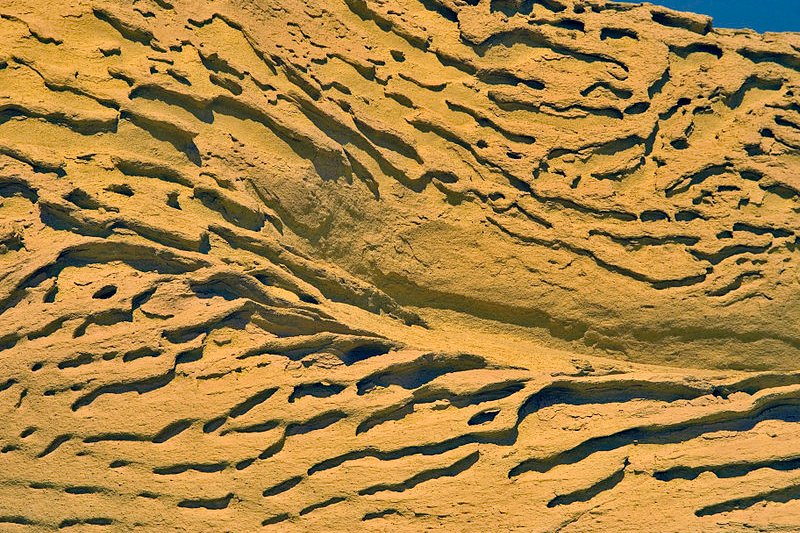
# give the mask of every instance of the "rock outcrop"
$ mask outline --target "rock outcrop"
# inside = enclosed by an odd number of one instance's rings
[[[649,5],[587,0],[132,0],[11,0],[0,6],[0,435],[0,528],[4,531],[665,531],[788,531],[800,528],[800,182],[800,35],[714,29],[709,18]]]

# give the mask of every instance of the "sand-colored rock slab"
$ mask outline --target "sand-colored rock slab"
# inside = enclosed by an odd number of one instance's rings
[[[54,1],[10,0],[0,5],[0,472],[0,531],[564,531],[800,531],[800,75],[800,35],[714,29],[708,18],[654,6],[590,0],[216,0]]]

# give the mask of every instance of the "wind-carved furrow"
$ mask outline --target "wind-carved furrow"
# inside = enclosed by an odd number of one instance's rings
[[[517,435],[516,428],[506,429],[502,428],[497,430],[477,431],[468,433],[436,442],[403,447],[393,450],[381,450],[371,447],[356,450],[329,458],[314,464],[308,468],[307,473],[310,477],[319,472],[334,469],[346,463],[372,457],[384,461],[390,461],[422,454],[426,456],[439,455],[472,444],[492,444],[498,446],[511,446],[516,441]]]
[[[793,230],[782,228],[776,228],[764,226],[759,226],[753,225],[743,222],[735,222],[732,227],[733,231],[742,231],[752,233],[758,235],[762,235],[769,234],[776,238],[789,237],[795,234]]]
[[[366,136],[374,141],[378,145],[394,151],[408,158],[421,163],[421,158],[415,147],[410,144],[397,133],[391,131],[386,129],[381,129],[354,115],[353,120],[357,128]]]
[[[357,384],[357,391],[359,395],[367,394],[374,389],[388,387],[392,385],[396,385],[406,389],[415,389],[427,383],[440,376],[448,373],[485,368],[488,364],[483,358],[474,355],[464,354],[453,356],[446,354],[425,354],[412,361],[404,363],[398,363],[360,380]]]
[[[0,515],[0,523],[11,524],[25,526],[35,526],[40,524],[36,521],[26,517],[22,515]]]
[[[194,509],[221,510],[227,508],[234,496],[233,492],[224,496],[216,498],[198,499],[188,499],[182,500],[176,505],[179,507]]]
[[[191,427],[194,421],[191,419],[186,419],[184,420],[179,420],[169,424],[160,431],[153,437],[152,442],[157,444],[165,442],[173,438],[182,433]]]
[[[326,428],[348,417],[347,413],[340,410],[333,410],[331,411],[322,413],[304,422],[298,423],[291,423],[287,425],[285,432],[286,436],[300,435]]]
[[[705,472],[711,472],[718,478],[729,478],[745,476],[751,472],[764,468],[779,471],[788,471],[800,469],[800,457],[791,457],[793,458],[778,459],[758,460],[720,464],[712,464],[692,467],[686,466],[677,466],[654,472],[653,477],[658,480],[666,482],[677,479],[688,480],[693,480]]]
[[[633,95],[632,91],[622,88],[617,87],[609,82],[604,81],[600,81],[592,84],[586,88],[580,91],[581,96],[585,97],[592,93],[595,89],[600,88],[606,89],[620,99],[630,99]]]
[[[37,458],[41,458],[46,456],[54,452],[62,445],[72,439],[73,436],[69,434],[64,434],[66,435],[61,435],[55,438],[46,446],[44,450],[37,455]]]
[[[192,291],[198,298],[205,299],[220,297],[227,301],[232,301],[240,299],[246,299],[266,305],[273,305],[279,302],[265,290],[262,282],[256,277],[241,273],[234,270],[220,268],[196,279],[190,280],[189,285]]]
[[[219,20],[234,30],[240,33],[250,49],[257,57],[261,64],[267,67],[273,76],[277,74],[276,63],[280,58],[274,55],[268,54],[261,50],[257,45],[257,40],[252,33],[241,24],[237,22],[230,16],[223,13],[217,12],[213,14],[208,22],[212,22],[215,20]]]
[[[408,42],[412,46],[427,51],[430,43],[422,36],[417,32],[406,31],[395,24],[387,17],[378,12],[377,10],[371,9],[367,0],[343,0],[349,10],[362,20],[372,22],[383,31],[387,32],[391,32]]]
[[[699,259],[706,261],[713,265],[716,265],[734,256],[744,254],[762,254],[770,250],[771,244],[757,245],[734,244],[729,246],[725,246],[714,252],[709,253],[696,250],[690,250],[690,253]]]
[[[229,412],[229,416],[236,418],[245,414],[257,406],[269,399],[278,389],[277,387],[272,387],[255,394],[233,407]]]
[[[710,17],[698,16],[693,16],[661,8],[652,11],[652,19],[655,23],[672,28],[682,29],[703,35],[708,34],[711,30],[712,26]]]
[[[375,427],[390,421],[394,421],[401,420],[407,416],[414,412],[414,402],[410,402],[397,405],[392,405],[386,408],[377,410],[366,418],[356,427],[356,435],[366,432]]]
[[[570,198],[547,195],[541,194],[531,189],[530,185],[526,184],[525,190],[539,202],[545,204],[551,204],[559,206],[598,218],[599,219],[610,218],[624,222],[637,220],[637,215],[626,211],[598,209],[592,206],[580,203]]]
[[[298,485],[305,479],[301,476],[295,476],[264,490],[262,495],[266,497],[274,496],[292,489]]]
[[[0,176],[0,197],[9,198],[16,196],[20,196],[26,199],[32,203],[38,202],[39,198],[38,192],[31,185],[28,181],[16,176]]]
[[[479,126],[484,127],[489,127],[499,132],[504,137],[510,141],[528,144],[532,144],[536,141],[534,136],[527,134],[519,133],[511,131],[505,127],[499,125],[496,120],[479,112],[479,111],[459,103],[446,100],[447,106],[454,111],[466,113],[472,117]]]
[[[500,400],[511,396],[524,389],[526,380],[501,380],[495,383],[489,384],[479,388],[473,392],[455,393],[446,390],[442,390],[434,384],[424,387],[420,387],[412,393],[416,402],[433,402],[441,400],[446,400],[451,405],[458,408],[462,408],[487,402]]]
[[[689,400],[710,394],[721,395],[721,388],[694,386],[668,382],[664,383],[632,379],[626,380],[592,381],[557,381],[547,385],[527,398],[519,409],[518,418],[520,422],[537,411],[556,405],[577,405],[619,403],[626,403],[636,399],[664,402],[674,402],[680,400]]]
[[[262,124],[287,143],[298,156],[311,162],[321,177],[328,179],[334,179],[340,176],[349,174],[349,165],[342,149],[331,142],[327,142],[319,135],[307,132],[308,128],[294,128],[276,115],[276,111],[267,111],[231,97],[220,96],[215,100],[213,108],[214,112],[230,116],[245,121],[249,120]]]
[[[613,241],[624,246],[642,247],[643,246],[659,246],[671,244],[677,244],[685,246],[695,246],[700,240],[700,238],[686,235],[675,235],[655,236],[647,235],[625,236],[616,235],[603,230],[595,230],[593,229],[589,231],[589,235],[601,235],[607,237]],[[658,217],[652,212],[646,212],[641,215],[643,219],[649,216]]]
[[[715,388],[724,397],[735,392],[743,392],[747,394],[753,395],[760,391],[773,388],[785,387],[800,384],[800,374],[795,372],[789,373],[777,373],[768,372],[753,375],[727,385],[721,385]]]
[[[268,421],[258,423],[240,426],[236,426],[225,429],[220,432],[221,436],[237,433],[261,433],[268,432],[280,426],[280,421],[276,420],[266,420]],[[215,430],[218,424],[226,420],[223,418],[219,418],[211,421],[205,426],[206,432],[211,432]]]
[[[267,526],[280,523],[289,519],[291,515],[288,513],[283,513],[276,515],[263,520],[261,523],[262,526]]]
[[[762,397],[753,404],[752,409],[740,411],[724,411],[711,415],[670,424],[640,426],[604,436],[594,437],[570,449],[542,459],[529,459],[520,463],[509,471],[509,477],[515,477],[527,472],[546,472],[559,465],[572,464],[579,462],[595,453],[619,449],[634,444],[667,444],[687,441],[708,433],[723,431],[743,432],[748,431],[764,420],[778,420],[793,422],[800,420],[797,412],[798,398],[792,394]]]
[[[150,438],[144,435],[130,432],[110,432],[87,436],[82,441],[88,444],[106,442],[147,442],[151,440]]]
[[[22,105],[13,103],[0,104],[0,124],[13,118],[22,117],[33,119],[42,119],[50,123],[66,127],[84,136],[93,136],[99,133],[116,133],[119,120],[114,116],[108,117],[68,114],[58,111],[44,112],[28,108]]]
[[[512,73],[506,71],[500,68],[493,68],[491,69],[477,69],[475,73],[476,77],[488,85],[498,85],[517,86],[522,85],[533,90],[542,90],[546,87],[542,81],[535,79],[524,79]]]
[[[154,37],[152,32],[142,26],[133,23],[120,17],[108,9],[95,7],[92,11],[95,17],[108,24],[118,32],[125,39],[145,45],[150,47]]]
[[[173,328],[165,329],[161,335],[164,339],[173,344],[184,344],[223,328],[243,329],[246,324],[252,321],[258,310],[251,302],[245,301],[240,304],[219,315],[208,317],[202,322],[198,324],[183,325]]]
[[[133,158],[132,154],[126,156],[118,155],[114,156],[113,159],[115,166],[123,175],[134,177],[147,177],[158,179],[188,187],[194,187],[192,179],[179,170],[172,167],[156,161],[143,158]]]
[[[310,335],[296,334],[296,338],[270,342],[265,345],[254,347],[237,356],[238,360],[265,355],[278,355],[293,361],[299,361],[315,353],[330,353],[337,357],[341,362],[348,366],[370,359],[387,355],[398,347],[385,339],[347,335],[336,335],[332,333],[322,333],[310,332]]]
[[[87,486],[69,486],[63,489],[65,493],[72,494],[100,494],[108,491],[106,489],[101,487]]]
[[[39,267],[23,278],[9,298],[0,304],[0,314],[17,304],[23,296],[23,290],[39,286],[47,279],[57,277],[65,268],[106,263],[117,260],[141,271],[154,271],[165,274],[186,273],[210,264],[205,260],[176,253],[168,248],[129,243],[119,240],[106,239],[108,240],[94,240],[66,247],[60,251],[55,259]]]
[[[126,120],[145,131],[158,140],[168,142],[179,152],[183,153],[188,160],[198,167],[202,166],[201,156],[197,147],[194,141],[195,134],[185,130],[175,124],[174,122],[153,117],[144,116],[131,111],[120,111],[120,120]]]
[[[421,472],[399,483],[380,484],[371,486],[360,490],[359,495],[371,495],[386,491],[391,492],[403,492],[411,489],[425,482],[444,477],[455,477],[467,470],[477,463],[480,458],[480,451],[475,451],[450,465]]]
[[[800,55],[794,55],[782,52],[777,52],[762,50],[756,50],[744,47],[738,50],[738,53],[754,63],[773,63],[779,66],[794,70],[800,72]]]
[[[340,393],[346,389],[346,385],[337,383],[314,382],[316,383],[307,383],[295,385],[288,399],[288,403],[293,403],[299,399],[308,397],[321,398],[327,398]]]
[[[219,84],[223,78],[217,74],[228,74],[240,80],[244,80],[244,74],[233,67],[216,53],[209,54],[205,54],[201,51],[199,51],[200,60],[205,68],[210,71],[214,72],[210,78],[211,83]],[[241,94],[241,86],[239,86],[239,91]]]
[[[500,413],[500,409],[487,409],[477,413],[470,418],[466,423],[471,426],[480,425],[492,422]]]
[[[423,321],[415,314],[403,309],[390,297],[373,286],[343,271],[329,272],[323,266],[307,259],[276,243],[235,232],[228,228],[212,223],[208,229],[223,238],[235,249],[243,249],[266,257],[277,264],[282,265],[303,281],[311,284],[331,300],[354,304],[376,313],[387,313],[403,320],[408,324],[424,325]]]
[[[566,494],[558,495],[547,503],[547,507],[551,508],[562,505],[568,505],[580,502],[587,502],[604,492],[611,491],[620,483],[624,480],[627,463],[626,459],[625,465],[611,475],[601,480],[589,487]]]
[[[58,524],[58,529],[64,529],[79,525],[94,526],[110,526],[114,523],[113,519],[105,517],[92,517],[88,518],[71,518],[63,520]]]
[[[619,66],[626,72],[630,69],[620,60],[602,52],[588,53],[554,41],[538,29],[521,27],[516,29],[503,31],[493,34],[482,41],[473,45],[476,55],[483,56],[493,47],[502,46],[510,48],[517,44],[546,48],[557,54],[571,57],[585,63],[601,62]]]
[[[209,99],[196,96],[190,92],[176,90],[154,83],[143,82],[137,84],[130,92],[128,96],[131,100],[139,98],[149,101],[155,102],[159,102],[178,107],[190,113],[199,121],[211,124],[214,120],[214,116]],[[201,53],[201,60],[204,58]]]
[[[265,460],[273,457],[282,451],[286,443],[286,437],[285,434],[262,450],[262,452],[258,455],[258,459]],[[236,464],[237,470],[243,470],[252,464],[256,459],[247,459]]]
[[[98,387],[91,392],[81,396],[72,403],[71,408],[74,412],[89,405],[102,396],[108,394],[123,394],[134,392],[140,395],[167,386],[176,377],[174,368],[161,375],[154,376],[139,380],[111,384]]]
[[[43,159],[24,150],[0,144],[0,154],[16,160],[29,166],[32,172],[39,174],[46,174],[50,173],[54,174],[58,177],[62,177],[66,176],[65,165],[64,161],[56,161]]]
[[[9,378],[4,381],[5,382],[0,383],[0,392],[2,392],[10,388],[14,385],[18,383],[18,381],[14,378]]]
[[[427,404],[443,400],[457,408],[464,408],[469,406],[503,399],[513,395],[524,389],[524,382],[518,381],[501,381],[483,387],[471,393],[455,393],[432,386],[423,386],[415,390],[410,401],[397,405],[393,405],[375,412],[363,420],[356,429],[356,434],[360,434],[386,422],[400,420],[414,412],[416,405]]]
[[[671,76],[670,69],[666,68],[663,72],[660,77],[649,86],[647,90],[648,97],[652,100],[658,95],[662,94],[665,89],[667,85],[671,80]]]
[[[706,281],[707,273],[686,276],[676,279],[657,279],[649,275],[618,264],[610,262],[600,257],[593,250],[577,246],[562,240],[550,240],[517,233],[503,225],[492,217],[487,216],[486,220],[511,238],[521,242],[534,244],[547,248],[559,249],[563,248],[578,256],[588,257],[601,268],[609,272],[641,282],[646,283],[658,290],[663,290],[694,285]],[[692,251],[693,255],[699,252]],[[710,260],[714,256],[708,256]]]
[[[712,55],[718,59],[722,58],[724,52],[720,47],[715,44],[707,43],[697,42],[682,46],[670,46],[670,51],[685,59],[691,54],[698,53],[704,53]]]
[[[754,89],[765,91],[779,91],[783,86],[782,80],[778,79],[766,79],[762,78],[757,75],[750,75],[744,82],[739,89],[724,99],[725,104],[732,109],[739,108],[743,103],[745,98],[750,91]]]
[[[218,303],[216,307],[218,311],[195,324],[185,324],[174,327],[167,327],[161,332],[161,336],[172,344],[180,344],[188,342],[201,336],[223,328],[244,329],[248,323],[253,322],[263,329],[281,338],[304,336],[325,331],[344,334],[353,333],[349,328],[333,320],[323,312],[303,307],[275,306],[262,304],[252,300],[241,298],[230,302]],[[244,358],[259,354],[257,350],[239,357]],[[265,349],[261,354],[269,352]]]
[[[729,170],[729,165],[710,165],[705,168],[681,178],[665,189],[665,193],[668,198],[688,191],[690,187],[700,184],[711,177],[726,174]]]
[[[386,126],[386,131],[366,122],[365,118],[354,115],[351,117],[357,128],[350,127],[343,119],[319,106],[312,100],[293,94],[293,101],[306,118],[314,124],[325,136],[326,141],[330,141],[333,146],[345,146],[352,144],[367,154],[380,168],[381,172],[414,190],[415,182],[410,179],[407,172],[381,151],[381,146],[410,159],[421,162],[416,149],[398,132],[392,131],[391,126]],[[347,175],[352,171],[346,151],[336,151],[337,155],[345,154],[342,172]],[[321,177],[328,179],[336,179],[330,170],[317,168]]]
[[[73,332],[73,338],[77,338],[85,335],[88,327],[93,325],[100,326],[112,326],[124,322],[132,322],[133,318],[132,313],[126,309],[110,309],[91,315],[84,320]]]
[[[192,471],[204,473],[214,473],[223,471],[228,467],[228,463],[224,462],[219,463],[193,463],[179,464],[166,467],[160,467],[153,469],[153,473],[159,475],[176,475]]]
[[[441,17],[451,22],[458,23],[458,13],[452,9],[440,0],[418,0],[424,8],[435,13]]]
[[[59,45],[63,44],[63,40],[56,37],[51,34],[48,34],[35,26],[32,26],[24,20],[14,15],[4,13],[0,15],[0,19],[12,21],[24,25],[31,36],[41,43],[44,44],[50,44]]]
[[[158,357],[162,355],[163,351],[154,349],[149,347],[142,347],[136,349],[125,352],[122,357],[123,362],[129,362],[146,357]]]
[[[335,351],[336,355],[341,359],[344,364],[351,365],[364,360],[388,354],[394,346],[385,341],[376,338],[374,341],[356,345],[345,349],[341,351]]]
[[[800,485],[792,485],[790,486],[781,488],[770,491],[760,493],[750,496],[733,499],[710,505],[705,506],[695,511],[695,515],[700,517],[714,515],[743,509],[747,509],[761,503],[771,502],[784,503],[800,499]]]
[[[196,186],[193,192],[193,196],[199,200],[208,208],[220,213],[225,220],[236,225],[252,231],[260,231],[263,226],[267,218],[264,214],[237,202],[220,191],[212,188],[200,186]]]
[[[113,230],[106,224],[93,222],[84,218],[82,212],[62,203],[57,203],[43,200],[38,203],[41,221],[51,228],[58,230],[69,230],[77,234],[89,237],[95,237],[106,238],[110,236]]]
[[[31,331],[27,334],[28,341],[49,336],[58,331],[62,328],[64,324],[70,317],[59,317],[37,330]]]
[[[314,511],[339,503],[343,502],[347,499],[342,496],[336,496],[323,501],[309,505],[300,510],[298,514],[301,516],[306,515]]]
[[[729,283],[723,286],[713,290],[707,291],[707,295],[714,297],[723,297],[741,288],[745,282],[763,278],[763,274],[758,271],[747,271],[738,275]]]

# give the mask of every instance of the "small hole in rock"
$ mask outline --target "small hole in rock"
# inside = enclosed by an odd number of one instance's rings
[[[319,304],[319,300],[313,296],[308,294],[300,294],[299,297],[300,300],[306,303],[315,304]]]
[[[127,184],[121,183],[123,184],[112,184],[108,186],[105,190],[119,194],[128,197],[135,195],[133,189]]]
[[[117,287],[113,285],[106,285],[93,294],[92,298],[97,299],[107,299],[113,297],[117,292]]]
[[[55,282],[48,290],[44,296],[43,301],[45,303],[53,303],[58,292],[58,287]]]
[[[648,210],[641,213],[640,218],[643,222],[652,222],[664,220],[669,220],[669,216],[665,212],[657,210]]]
[[[176,209],[181,210],[181,207],[178,201],[178,192],[170,192],[167,198],[166,205],[172,208]]]
[[[468,421],[468,425],[478,425],[493,421],[499,413],[499,409],[490,409],[485,411],[477,413]]]

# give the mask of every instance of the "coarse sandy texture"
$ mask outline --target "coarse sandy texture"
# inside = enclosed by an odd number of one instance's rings
[[[800,531],[800,123],[800,35],[712,29],[709,19],[653,6],[586,0],[114,0],[4,0],[0,9],[0,531],[455,531]]]

